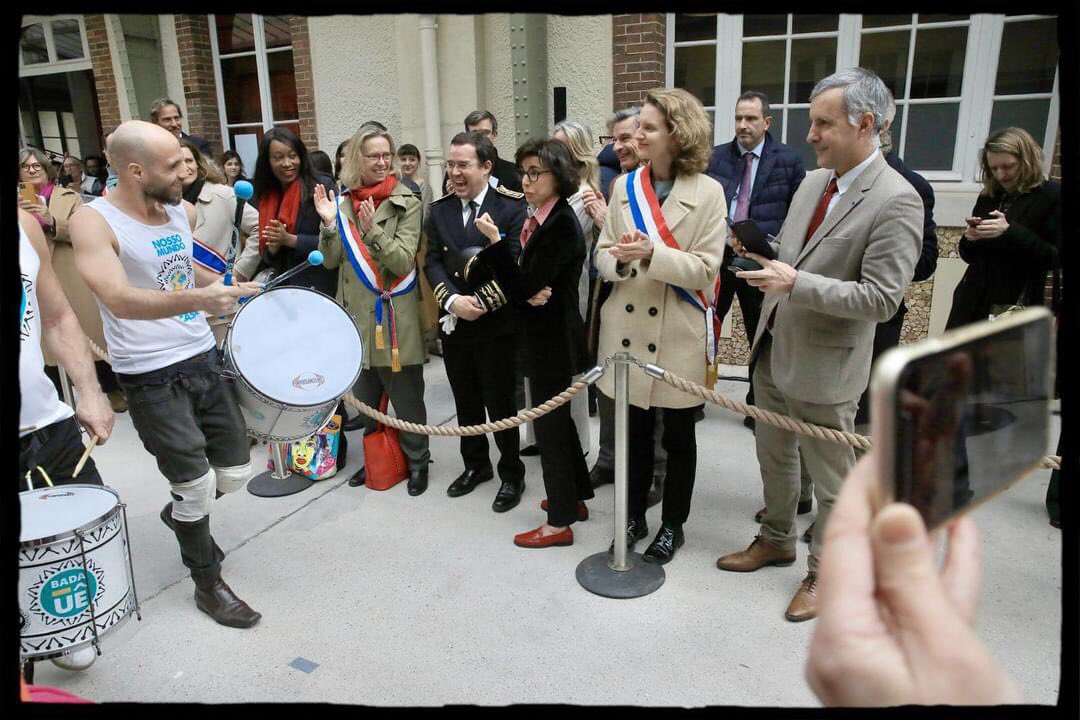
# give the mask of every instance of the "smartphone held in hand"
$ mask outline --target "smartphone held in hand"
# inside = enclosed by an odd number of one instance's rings
[[[997,319],[958,328],[937,337],[886,351],[876,362],[871,383],[873,440],[879,465],[880,505],[896,500],[914,505],[930,529],[972,508],[1006,488],[1038,466],[1048,450],[1053,355],[1052,316],[1045,308],[1028,308]]]
[[[766,236],[752,219],[733,223],[730,227],[735,236],[746,250],[765,257],[770,260],[775,260],[777,256]]]

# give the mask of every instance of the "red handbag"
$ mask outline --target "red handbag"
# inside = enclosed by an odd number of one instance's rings
[[[364,460],[366,473],[365,486],[374,490],[387,490],[408,477],[408,466],[399,442],[398,431],[379,422],[375,430],[363,437]],[[388,394],[384,392],[379,402],[379,412],[386,413],[389,401]]]

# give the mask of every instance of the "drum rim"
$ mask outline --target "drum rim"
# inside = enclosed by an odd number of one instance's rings
[[[20,541],[19,548],[34,548],[51,544],[58,541],[76,537],[77,533],[84,533],[101,525],[124,507],[117,492],[108,486],[85,483],[72,483],[54,486],[46,489],[53,490],[59,490],[75,488],[87,488],[97,490],[105,490],[115,497],[116,503],[111,509],[93,520],[71,530],[56,535]],[[43,488],[36,489],[20,492],[20,535],[22,531],[21,510],[21,495],[43,490]]]
[[[274,288],[254,297],[243,305],[235,314],[229,324],[223,344],[223,351],[229,359],[230,370],[235,373],[236,377],[244,382],[245,386],[261,397],[281,405],[285,408],[317,408],[329,403],[338,401],[354,386],[364,368],[363,355],[363,340],[355,321],[345,308],[334,298],[316,289],[310,287],[286,285]],[[307,291],[323,297],[329,300],[343,311],[350,320],[350,326],[356,335],[357,343],[361,349],[361,358],[360,367],[347,387],[333,399],[329,399],[306,405],[301,405],[287,402],[255,387],[245,375],[233,358],[233,354],[230,348],[234,325],[241,315],[257,297],[285,289]]]
[[[48,651],[42,654],[30,654],[24,655],[20,650],[20,659],[37,662],[54,659],[83,649],[87,646],[94,647],[95,639],[92,634],[90,638],[79,643],[54,651]],[[98,644],[99,648],[102,641],[115,630],[128,621],[132,616],[136,614],[137,606],[132,592],[134,579],[129,575],[132,584],[128,589],[126,597],[121,602],[127,602],[131,607],[113,624],[103,630],[98,630],[97,635]],[[22,639],[20,635],[20,644]]]

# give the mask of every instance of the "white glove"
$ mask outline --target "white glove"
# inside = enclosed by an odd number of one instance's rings
[[[440,317],[439,321],[441,325],[443,333],[446,335],[452,334],[456,326],[458,318],[450,312]]]

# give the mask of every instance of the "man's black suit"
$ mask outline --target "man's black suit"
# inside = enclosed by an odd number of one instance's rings
[[[516,415],[514,362],[517,312],[495,279],[471,283],[465,280],[465,266],[488,242],[475,226],[465,227],[461,201],[451,193],[432,203],[425,226],[428,248],[425,270],[442,315],[447,314],[446,301],[452,295],[477,296],[488,311],[474,322],[458,318],[455,329],[448,335],[440,328],[444,359],[460,426],[485,422],[485,410],[492,421]],[[526,217],[526,204],[521,194],[506,189],[489,187],[475,217],[487,213],[506,236],[503,240],[515,259],[520,254],[520,232]],[[500,452],[498,475],[505,482],[523,482],[525,468],[519,456],[519,432],[516,428],[493,433]],[[466,469],[485,470],[491,466],[486,435],[461,438],[460,447]]]

